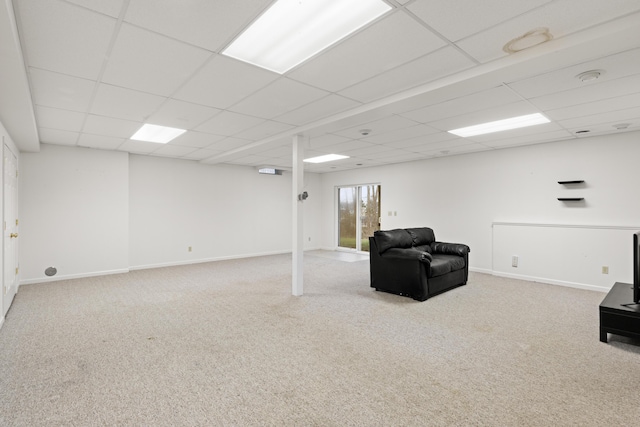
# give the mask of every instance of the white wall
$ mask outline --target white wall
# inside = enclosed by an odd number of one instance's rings
[[[40,153],[22,153],[20,178],[20,186],[21,284],[48,280],[44,273],[46,268],[52,266],[59,271],[52,279],[58,279],[128,271],[129,250],[128,241],[129,228],[128,213],[128,154],[123,152],[111,152],[82,148],[42,144]]]
[[[22,238],[21,257],[21,284],[128,271],[132,268],[143,268],[276,253],[290,252],[292,245],[292,189],[290,172],[280,176],[261,175],[252,167],[222,165],[205,165],[192,161],[134,155],[128,153],[42,144],[41,153],[23,153],[20,202]],[[305,174],[305,189],[311,195],[305,202],[305,249],[318,248],[321,237],[319,222],[321,207],[319,174]],[[44,275],[44,270],[50,266],[56,267],[59,273],[51,279]]]
[[[607,236],[604,247],[598,248],[599,241],[594,241],[594,252],[587,257],[567,265],[562,257],[555,260],[557,268],[549,270],[545,256],[549,247],[560,244],[571,251],[572,245],[560,231],[548,240],[528,242],[527,255],[519,260],[530,268],[524,277],[551,283],[565,282],[592,288],[606,289],[616,281],[630,281],[632,240],[630,229],[640,228],[640,199],[637,195],[637,184],[640,180],[640,169],[637,164],[640,154],[640,132],[619,134],[439,158],[409,163],[326,174],[322,178],[323,213],[322,218],[323,236],[322,247],[335,248],[335,187],[339,185],[378,182],[382,184],[382,229],[421,226],[432,227],[438,240],[467,243],[471,248],[470,265],[474,270],[494,272],[493,253],[508,254],[509,269],[514,248],[493,248],[493,222],[572,225],[600,226],[629,227],[628,244],[618,248],[617,237]],[[572,189],[559,185],[557,180],[586,180],[582,188]],[[585,197],[584,203],[574,204],[559,202],[556,197]],[[601,266],[613,265],[607,277],[599,277]],[[585,277],[582,271],[593,268],[594,262],[597,267],[593,277]],[[613,263],[614,253],[625,259],[623,263]],[[388,216],[388,211],[396,211],[398,216]],[[503,265],[505,260],[499,259],[496,264]],[[619,231],[611,229],[611,236]],[[501,239],[509,243],[510,237]]]
[[[136,268],[238,257],[290,252],[292,245],[292,182],[290,173],[279,176],[261,175],[252,167],[224,165],[206,165],[191,161],[132,155],[130,159],[130,229],[131,267]],[[305,186],[311,195],[305,202],[305,246],[309,248],[321,239],[316,215],[322,202],[313,193],[319,194],[319,178],[317,174],[305,174]],[[190,245],[193,252],[187,252]]]

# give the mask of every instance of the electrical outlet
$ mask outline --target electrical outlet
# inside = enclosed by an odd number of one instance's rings
[[[188,252],[192,252],[192,248],[190,245],[188,248]]]
[[[607,266],[603,266],[602,269],[602,274],[608,274],[609,272],[609,267]]]
[[[518,256],[514,256],[516,255],[512,256],[512,267],[516,267],[517,269],[518,265]]]

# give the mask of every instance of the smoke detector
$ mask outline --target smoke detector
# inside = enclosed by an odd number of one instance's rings
[[[631,124],[629,123],[621,123],[613,125],[614,128],[618,130],[623,130],[628,128]]]
[[[598,79],[605,71],[603,70],[589,70],[576,75],[577,80],[578,79],[584,83],[590,82]]]

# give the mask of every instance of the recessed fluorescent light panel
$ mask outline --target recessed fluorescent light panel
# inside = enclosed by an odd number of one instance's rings
[[[329,155],[325,155],[306,159],[302,160],[305,162],[312,163],[321,163],[338,160],[342,159],[349,158],[349,156],[340,155],[336,154],[327,154]]]
[[[546,117],[539,113],[521,116],[520,116],[472,126],[457,129],[448,131],[450,133],[463,137],[468,137],[491,133],[541,124],[551,122]]]
[[[278,0],[221,53],[255,65],[282,74],[367,24],[393,8],[381,0]]]
[[[187,131],[186,130],[149,124],[145,124],[129,139],[135,140],[152,142],[157,143],[167,143]]]

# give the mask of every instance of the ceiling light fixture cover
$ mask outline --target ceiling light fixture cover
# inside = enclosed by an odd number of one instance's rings
[[[349,158],[349,156],[334,154],[327,154],[329,155],[324,155],[306,159],[302,160],[305,162],[312,163],[321,163]]]
[[[362,27],[393,8],[381,0],[278,0],[223,51],[223,54],[264,68],[282,74]]]
[[[530,31],[510,41],[502,47],[506,53],[515,53],[549,41],[553,39],[553,35],[549,32],[549,28],[541,27]]]
[[[514,129],[536,125],[551,122],[546,117],[539,113],[538,113],[510,118],[457,129],[447,131],[450,133],[463,137],[468,137],[491,133]]]
[[[149,124],[145,124],[129,139],[158,143],[167,143],[186,132],[186,130],[182,129]]]

